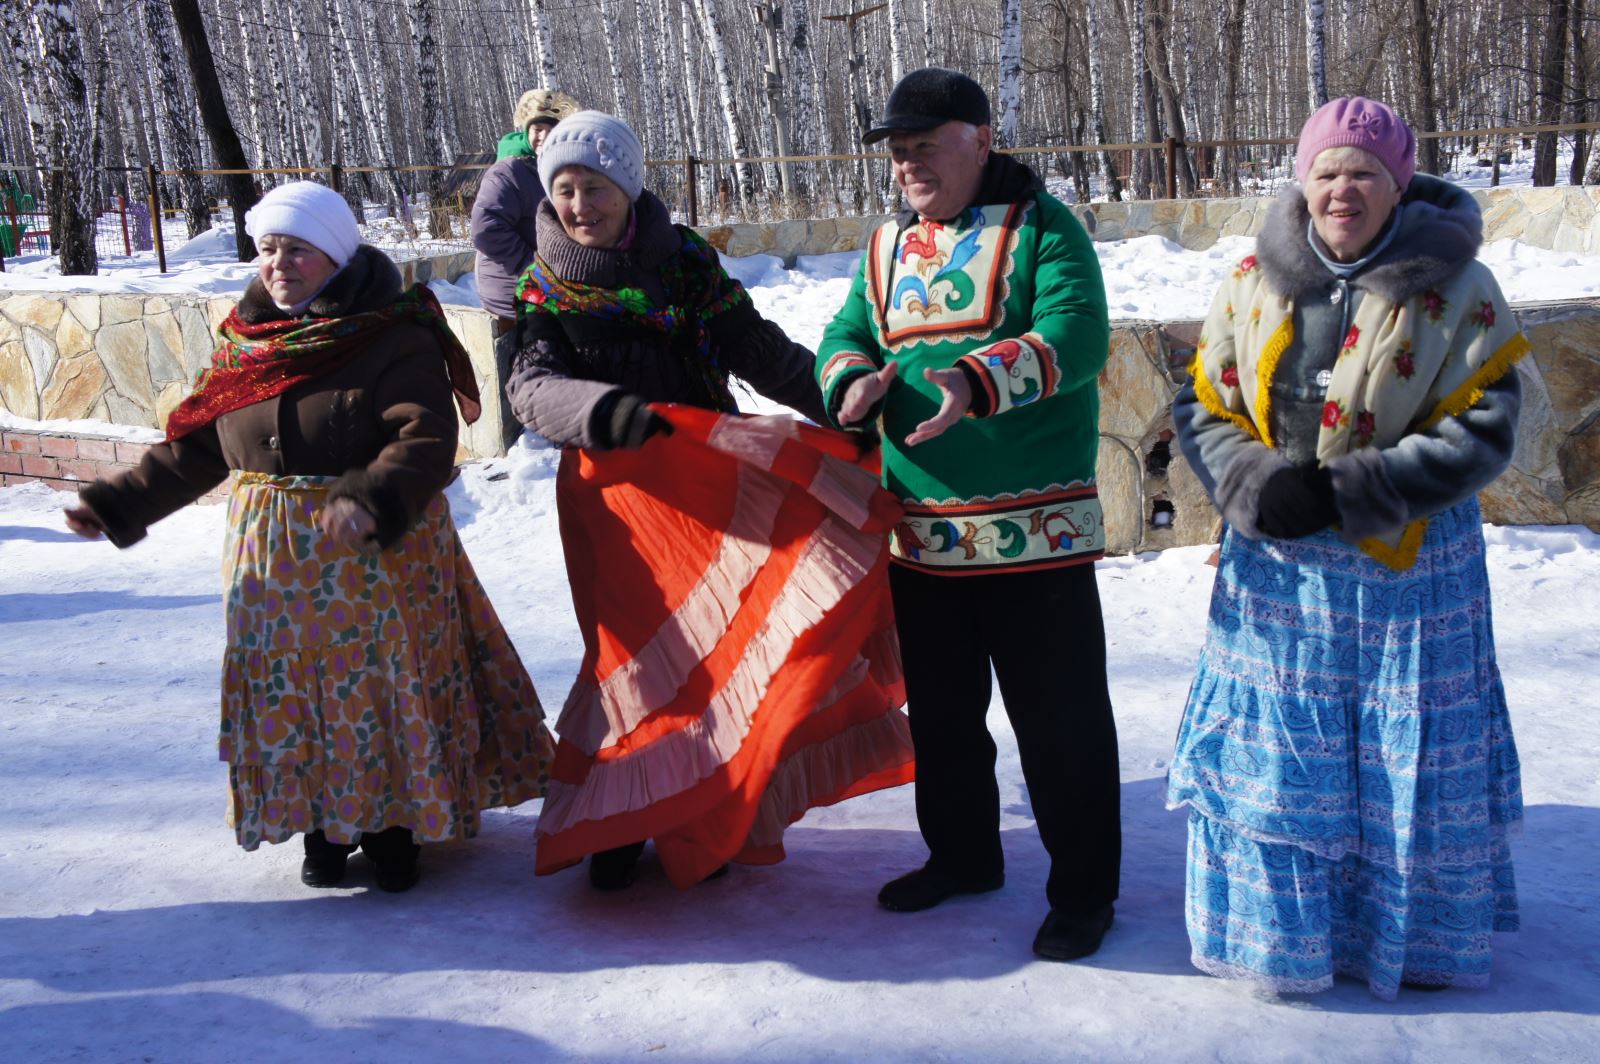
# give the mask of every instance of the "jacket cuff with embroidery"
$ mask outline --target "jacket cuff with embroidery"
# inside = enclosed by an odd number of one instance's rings
[[[1028,333],[1013,339],[1001,340],[963,356],[956,363],[966,374],[973,387],[973,400],[968,414],[975,417],[993,416],[1021,406],[1028,405],[1055,394],[1059,387],[1060,375],[1054,350],[1038,334]]]

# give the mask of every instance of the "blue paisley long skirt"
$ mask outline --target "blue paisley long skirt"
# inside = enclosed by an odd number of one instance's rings
[[[1205,644],[1180,728],[1168,780],[1168,808],[1189,807],[1186,915],[1194,965],[1210,974],[1256,981],[1282,993],[1328,989],[1336,973],[1366,980],[1374,995],[1391,1000],[1401,983],[1464,987],[1488,985],[1492,932],[1517,930],[1518,912],[1507,834],[1522,821],[1520,771],[1495,653],[1480,512],[1475,498],[1431,519],[1415,566],[1396,573],[1327,532],[1298,541],[1254,541],[1229,531],[1223,542]]]

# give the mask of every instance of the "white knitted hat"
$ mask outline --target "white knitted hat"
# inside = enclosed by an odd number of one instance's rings
[[[354,214],[342,196],[327,186],[311,181],[297,181],[273,187],[246,214],[245,226],[248,234],[256,241],[268,234],[291,236],[306,241],[324,253],[339,267],[346,265],[361,242],[361,236]]]
[[[541,180],[547,189],[551,188],[555,175],[565,166],[576,164],[595,170],[619,186],[631,202],[637,200],[644,187],[644,152],[635,134],[621,119],[599,111],[588,110],[579,112],[563,119],[545,138],[538,154],[538,169]]]

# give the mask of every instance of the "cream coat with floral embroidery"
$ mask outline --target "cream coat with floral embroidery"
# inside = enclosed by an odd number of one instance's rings
[[[1473,260],[1445,282],[1397,304],[1353,286],[1349,327],[1333,370],[1316,446],[1318,460],[1324,462],[1362,447],[1390,447],[1406,435],[1469,408],[1528,351],[1528,343],[1488,268]],[[1205,324],[1192,368],[1198,397],[1207,410],[1271,447],[1271,385],[1278,361],[1293,341],[1293,301],[1271,290],[1254,255],[1243,259],[1219,290]],[[1395,569],[1410,567],[1427,522],[1419,519],[1390,537],[1363,540],[1362,549]]]

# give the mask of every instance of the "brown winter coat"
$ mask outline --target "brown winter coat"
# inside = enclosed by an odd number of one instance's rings
[[[115,546],[125,547],[143,538],[149,526],[202,496],[235,470],[280,475],[335,476],[329,498],[351,498],[374,515],[380,545],[396,541],[451,478],[458,432],[452,392],[438,338],[427,326],[399,321],[374,336],[370,349],[329,374],[300,384],[275,397],[233,411],[179,439],[153,446],[134,470],[85,486],[80,497]],[[380,309],[400,296],[402,281],[396,266],[381,252],[365,244],[306,310],[310,317],[335,317]],[[284,317],[258,279],[252,281],[238,305],[240,317],[249,325]]]

